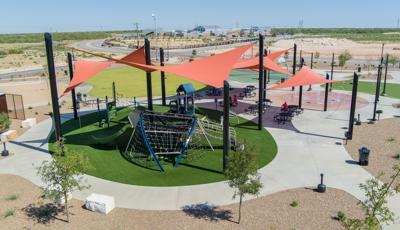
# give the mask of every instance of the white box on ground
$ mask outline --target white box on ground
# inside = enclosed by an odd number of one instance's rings
[[[92,211],[99,212],[99,213],[108,214],[115,206],[114,198],[110,196],[97,194],[94,193],[92,194],[86,198],[85,205],[86,208]]]
[[[6,142],[16,139],[18,136],[18,134],[16,130],[9,130],[5,132],[0,134],[0,138],[1,142]]]
[[[30,128],[34,126],[35,124],[36,126],[36,118],[29,118],[27,119],[22,121],[21,124],[22,128]]]

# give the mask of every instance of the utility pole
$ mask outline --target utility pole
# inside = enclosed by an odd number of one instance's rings
[[[139,25],[136,21],[135,25],[136,27],[136,36],[137,44],[137,48],[139,48]]]

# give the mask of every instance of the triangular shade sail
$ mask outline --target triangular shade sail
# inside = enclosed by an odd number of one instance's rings
[[[128,63],[135,63],[144,65],[146,64],[146,60],[144,46],[130,53],[116,62],[121,63],[128,65],[130,64]],[[136,65],[130,65],[132,66],[141,69],[145,71],[152,71],[151,69]]]
[[[131,66],[140,69],[144,71],[153,71],[153,69],[146,67],[145,62],[144,46],[132,52],[126,56],[120,59],[112,58],[114,57],[94,53],[89,51],[84,50],[75,48],[72,48],[72,49],[98,57],[104,58],[115,62]]]
[[[170,66],[152,66],[142,65],[145,67],[155,70],[163,71],[168,73],[173,74],[201,82],[208,85],[213,86],[218,88],[223,87],[223,81],[228,79],[231,71],[233,67],[242,54],[246,52],[250,48],[255,44],[249,44],[229,51],[211,56],[205,58],[197,59],[193,61],[178,65]]]
[[[249,69],[258,71],[259,62],[259,58],[257,57],[253,58],[252,58],[241,60],[240,60],[234,65],[234,69]],[[264,69],[270,70],[284,74],[289,75],[291,75],[289,71],[283,68],[277,64],[272,60],[267,57],[265,57],[264,60]]]
[[[66,89],[64,91],[63,95],[73,89],[77,86],[86,81],[95,75],[99,72],[112,65],[115,62],[100,62],[92,61],[76,60],[78,61],[74,61],[74,71],[73,78]]]
[[[281,56],[290,50],[288,49],[280,51],[279,51],[272,53],[268,54],[267,57],[268,58],[271,60],[273,60],[273,61],[277,58]]]
[[[323,77],[319,74],[313,71],[308,67],[304,66],[298,73],[289,79],[282,83],[274,86],[269,89],[273,89],[286,88],[292,87],[308,85],[319,84],[324,84],[328,83],[339,82],[337,81],[327,80],[327,79]]]

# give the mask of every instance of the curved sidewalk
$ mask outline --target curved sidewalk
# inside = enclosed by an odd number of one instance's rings
[[[344,132],[342,128],[348,125],[349,111],[338,111],[324,112],[307,110],[302,114],[294,119],[293,124],[298,131],[276,128],[266,128],[273,136],[279,147],[277,156],[270,164],[260,169],[261,179],[264,185],[261,196],[288,189],[300,187],[315,187],[319,182],[319,173],[325,173],[325,184],[329,187],[341,189],[350,193],[359,199],[363,200],[364,196],[358,185],[368,179],[373,177],[359,165],[347,163],[352,160],[341,143]],[[113,196],[118,207],[138,209],[165,210],[177,210],[186,205],[205,203],[216,205],[227,205],[235,202],[232,198],[233,190],[229,188],[226,182],[221,182],[201,185],[173,187],[148,187],[129,185],[108,181],[90,176],[85,176],[91,186],[89,190],[74,193],[73,196],[78,199],[83,200],[92,192]],[[47,136],[51,129],[51,120],[47,120],[32,128],[14,142],[8,145],[11,151],[15,154],[5,159],[0,160],[0,173],[10,173],[24,177],[36,184],[41,186],[41,182],[36,173],[36,168],[45,160],[49,160],[47,140]],[[381,97],[380,107],[384,110],[383,118],[391,117],[395,114],[399,115],[400,111],[394,109],[391,105],[396,100]],[[397,224],[384,229],[399,229],[400,197],[397,195],[390,200],[389,205],[396,214]],[[370,117],[374,105],[370,104],[356,112],[366,114],[361,117],[365,120]],[[361,96],[371,102],[372,96],[361,94]]]

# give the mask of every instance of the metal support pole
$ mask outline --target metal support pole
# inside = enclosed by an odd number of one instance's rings
[[[147,92],[148,108],[148,109],[152,111],[153,109],[152,90],[152,82],[151,73],[150,71],[146,71]],[[146,37],[145,42],[145,51],[146,65],[150,65],[151,64],[150,49],[150,43],[148,39]]]
[[[327,111],[328,103],[328,95],[329,87],[329,83],[326,83],[325,86],[325,91],[324,106],[324,111]],[[326,80],[329,80],[329,75],[327,72],[326,76]]]
[[[302,107],[302,101],[303,87],[301,84],[299,87],[299,99],[298,106],[300,110]],[[303,67],[304,63],[303,58],[299,59],[301,60],[300,65],[300,69]]]
[[[259,91],[258,110],[258,129],[261,130],[262,130],[263,126],[263,94],[264,94],[263,87],[263,82],[264,78],[263,76],[264,70],[263,72],[264,66],[263,67],[264,60],[264,56],[262,55],[264,50],[264,39],[263,35],[260,34],[259,37],[259,54],[262,54],[260,55],[259,56]]]
[[[165,72],[163,71],[161,71],[161,82],[162,98],[162,105],[165,106],[166,106],[166,96],[165,79]],[[160,48],[160,66],[164,66],[164,49],[162,48]]]
[[[267,71],[264,67],[263,70],[264,68],[263,77],[264,77],[263,82],[263,99],[266,100],[266,96],[267,80]],[[264,56],[266,57],[268,53],[267,49],[264,49]]]
[[[76,103],[76,94],[75,89],[74,87],[71,91],[72,103],[74,115],[74,119],[77,120],[78,118],[78,113]],[[74,70],[73,67],[73,58],[71,53],[69,52],[68,51],[67,56],[69,69],[70,81],[72,81],[73,77]]]
[[[381,70],[382,66],[380,64],[378,67],[378,72],[376,86],[376,90],[374,103],[373,118],[371,120],[372,122],[376,121],[376,116],[377,104],[379,100],[380,86],[380,80]]]
[[[229,109],[230,105],[229,96],[229,83],[226,81],[224,81],[224,98],[223,117],[223,170],[224,172],[227,168],[228,164],[228,157],[230,146],[229,127]]]
[[[293,56],[293,61],[292,74],[295,75],[296,73],[296,66],[297,46],[298,45],[294,44],[294,49],[293,47],[294,51]],[[295,87],[292,87],[292,91],[294,91]]]
[[[116,93],[115,82],[113,80],[112,84],[112,87],[113,101],[116,107],[116,102],[117,98],[116,97]]]
[[[313,55],[314,57],[313,53],[311,53],[310,68],[311,69],[313,69]],[[312,89],[312,85],[310,83],[308,90],[309,91],[313,90]]]
[[[333,76],[334,66],[334,59],[335,55],[333,52],[332,56],[331,69],[330,81],[331,80],[333,80]],[[332,91],[333,84],[331,82],[330,85],[330,91]]]
[[[353,134],[353,130],[355,114],[356,104],[357,95],[358,81],[358,75],[355,73],[354,72],[353,83],[352,96],[350,112],[349,124],[347,136],[346,138],[349,140],[352,140]]]
[[[53,117],[55,129],[55,134],[57,142],[58,141],[60,141],[63,135],[62,136],[61,122],[59,106],[58,99],[57,85],[55,68],[54,61],[53,52],[52,41],[52,37],[50,33],[45,33],[44,35],[47,58],[47,59],[49,78],[51,95],[53,112]]]
[[[384,96],[386,96],[386,88],[387,78],[388,66],[389,56],[387,53],[386,59],[385,70],[384,79],[383,90],[381,95]]]

